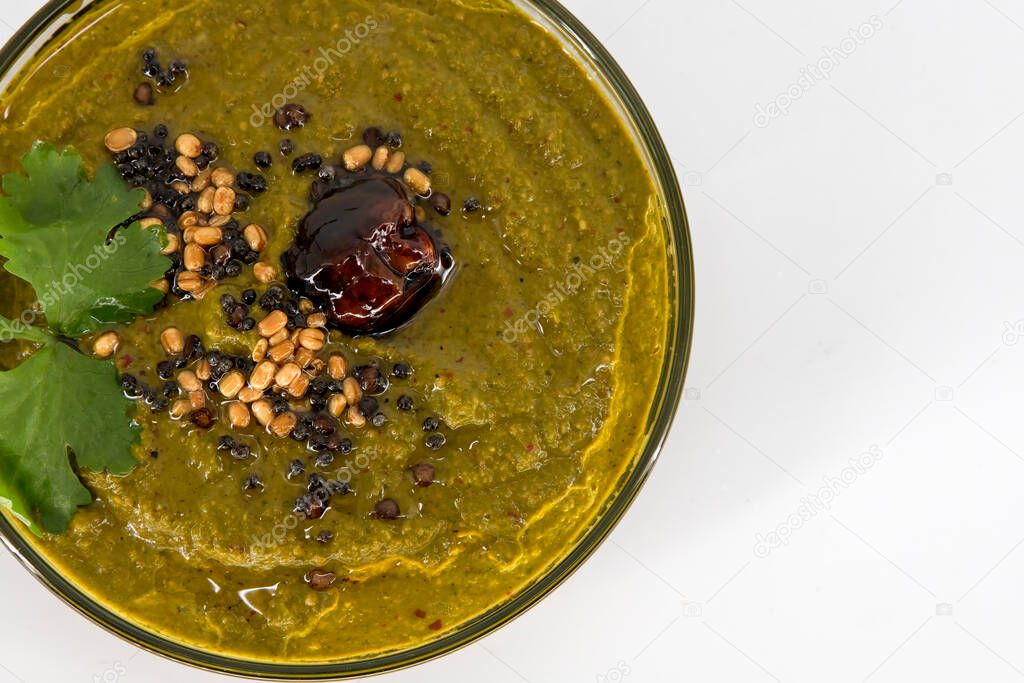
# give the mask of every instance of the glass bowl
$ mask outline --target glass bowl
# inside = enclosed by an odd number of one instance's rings
[[[512,0],[534,21],[560,40],[564,49],[573,56],[618,112],[638,148],[654,182],[665,223],[670,306],[664,355],[657,392],[647,419],[645,446],[589,529],[564,551],[564,556],[545,573],[503,603],[461,625],[456,632],[423,645],[359,661],[316,665],[259,662],[230,657],[184,645],[146,630],[95,601],[48,563],[22,536],[20,531],[6,515],[0,515],[0,535],[6,546],[30,573],[68,604],[105,629],[145,649],[189,665],[228,674],[282,680],[322,680],[355,677],[398,669],[454,651],[502,626],[541,600],[578,568],[605,539],[634,500],[653,467],[662,448],[677,409],[691,347],[694,302],[693,267],[689,229],[679,185],[665,146],[643,102],[617,63],[595,37],[569,11],[553,0]],[[20,70],[97,0],[51,0],[0,49],[0,92],[7,89]]]

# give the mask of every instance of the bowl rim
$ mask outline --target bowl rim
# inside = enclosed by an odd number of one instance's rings
[[[448,654],[486,636],[524,613],[565,581],[602,544],[636,498],[661,453],[678,410],[692,346],[695,302],[694,269],[690,228],[677,176],[665,145],[645,104],[621,67],[591,31],[557,0],[513,0],[514,4],[525,5],[539,13],[588,58],[606,81],[609,96],[617,96],[620,112],[635,129],[639,151],[648,155],[646,162],[662,198],[673,243],[669,250],[669,289],[678,304],[672,309],[666,344],[667,361],[663,364],[652,412],[647,421],[647,439],[632,471],[586,532],[577,538],[575,546],[559,561],[512,599],[497,605],[461,625],[456,631],[431,642],[361,660],[322,664],[262,662],[218,654],[175,642],[133,623],[100,604],[51,567],[48,562],[27,543],[7,515],[0,514],[0,540],[29,573],[72,608],[106,630],[139,647],[175,661],[217,673],[268,680],[334,680],[390,672]],[[97,0],[49,0],[0,49],[0,79],[21,75],[12,71],[27,48],[73,6],[72,16],[88,10]]]

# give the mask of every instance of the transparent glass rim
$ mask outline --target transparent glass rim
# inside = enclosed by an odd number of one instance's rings
[[[647,109],[631,82],[599,40],[561,4],[554,0],[514,0],[527,14],[552,29],[602,81],[602,87],[633,133],[659,193],[672,241],[667,256],[669,271],[669,300],[675,304],[670,314],[665,356],[653,407],[646,426],[647,440],[633,470],[590,528],[560,562],[510,600],[461,625],[457,631],[428,643],[363,660],[318,664],[255,661],[223,655],[185,645],[152,632],[120,616],[93,599],[53,568],[24,538],[7,516],[0,514],[0,539],[29,572],[74,609],[115,635],[152,652],[189,665],[229,675],[276,680],[334,680],[393,671],[452,652],[488,634],[522,614],[562,583],[593,553],[621,519],[647,479],[663,447],[678,407],[692,344],[694,304],[694,270],[689,225],[677,177],[661,137]],[[29,58],[58,34],[63,26],[101,0],[49,0],[0,50],[0,91],[6,88]]]

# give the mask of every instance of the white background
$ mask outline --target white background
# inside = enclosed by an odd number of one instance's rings
[[[1024,155],[1024,0],[622,0],[570,0],[567,4],[613,51],[651,108],[683,178],[697,264],[698,316],[686,401],[653,477],[623,523],[584,568],[538,607],[492,636],[451,656],[380,680],[509,683],[712,681],[1016,681],[1024,678],[1024,589],[1024,419],[1024,225],[1020,225]],[[0,681],[94,681],[123,668],[122,681],[220,681],[132,648],[71,613],[5,554],[1,555]],[[0,27],[5,37],[41,3],[3,1]],[[794,86],[788,114],[755,122],[756,105],[767,105]],[[786,544],[756,552],[756,538],[781,526],[788,532]],[[799,82],[804,69],[824,58],[831,78]],[[848,462],[875,447],[876,456],[857,472]],[[871,38],[844,42],[851,32],[875,22]],[[824,486],[835,498],[821,508]]]

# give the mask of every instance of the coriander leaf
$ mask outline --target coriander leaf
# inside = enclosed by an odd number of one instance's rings
[[[161,253],[162,234],[150,229],[142,229],[135,223],[118,231],[109,245],[104,243],[112,228],[136,215],[144,192],[127,188],[114,167],[105,163],[90,182],[80,155],[71,148],[59,151],[39,141],[21,161],[27,175],[6,174],[3,178],[4,197],[0,198],[0,256],[7,257],[6,270],[32,284],[51,329],[73,337],[97,330],[106,324],[130,321],[137,314],[151,311],[164,295],[149,284],[162,277],[170,263]]]
[[[3,316],[0,316],[0,342],[9,342],[15,340],[22,340],[42,344],[47,343],[53,339],[52,335],[42,328],[37,327],[26,324],[24,322],[11,320]]]
[[[111,363],[88,358],[51,337],[46,344],[13,370],[0,373],[0,422],[4,427],[0,441],[0,503],[8,507],[35,532],[63,533],[78,506],[91,503],[91,494],[79,480],[69,460],[69,450],[73,453],[79,466],[96,471],[107,470],[115,474],[128,473],[136,463],[131,450],[140,430],[128,417],[129,402],[122,394],[115,370]]]

